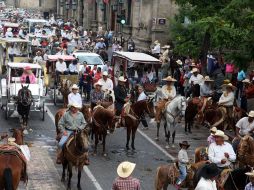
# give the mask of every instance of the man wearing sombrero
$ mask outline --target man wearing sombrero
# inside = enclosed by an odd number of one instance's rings
[[[251,172],[244,173],[249,177],[249,181],[251,181],[246,185],[244,190],[253,190],[254,188],[254,171],[253,168]]]
[[[162,86],[161,93],[162,91],[162,99],[157,102],[156,109],[155,121],[157,122],[157,126],[158,125],[160,124],[161,116],[162,118],[162,113],[165,108],[166,103],[169,102],[175,98],[176,94],[176,90],[174,84],[175,81],[176,83],[176,80],[170,76],[167,77],[163,79],[162,80],[166,82],[166,85]]]
[[[236,160],[236,155],[233,149],[232,145],[224,141],[228,140],[228,136],[224,134],[224,132],[218,129],[214,135],[215,139],[215,142],[210,144],[209,148],[208,149],[208,157],[211,162],[216,164],[219,168],[223,169],[228,168],[231,164],[233,162]]]
[[[79,87],[75,84],[71,87],[71,91],[72,91],[68,96],[68,103],[71,104],[75,103],[81,107],[83,106],[81,95],[78,93]]]
[[[215,81],[211,79],[210,78],[209,76],[205,76],[204,81],[204,83],[200,85],[200,95],[203,102],[203,103],[201,110],[202,114],[204,109],[205,109],[208,99],[208,98],[212,96],[214,92],[212,89],[212,83]]]
[[[117,177],[114,181],[112,186],[112,190],[139,190],[141,189],[140,185],[140,181],[136,178],[131,177],[131,175],[133,172],[135,168],[136,165],[137,164],[126,161],[121,163],[120,163],[117,168],[117,173],[119,177]]]
[[[222,106],[226,108],[227,116],[227,120],[229,124],[229,126],[234,127],[232,126],[233,116],[233,107],[235,98],[234,93],[234,92],[236,89],[237,88],[230,83],[228,84],[226,84],[222,85],[223,91],[223,93],[220,98],[218,104],[220,106]]]

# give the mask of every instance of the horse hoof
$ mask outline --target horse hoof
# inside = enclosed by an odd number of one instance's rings
[[[167,145],[164,147],[167,149],[171,148]]]

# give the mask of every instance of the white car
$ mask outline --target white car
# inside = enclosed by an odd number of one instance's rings
[[[105,64],[103,60],[100,55],[96,54],[97,53],[91,53],[82,51],[78,51],[73,53],[73,55],[75,55],[75,57],[79,59],[80,67],[79,66],[79,71],[82,71],[84,69],[84,65],[83,65],[85,61],[87,64],[87,66],[90,66],[92,70],[95,64],[96,65],[98,66],[96,67],[100,67],[103,71],[103,68]]]

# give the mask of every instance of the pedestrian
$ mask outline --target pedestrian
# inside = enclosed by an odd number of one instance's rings
[[[217,176],[220,174],[220,171],[216,164],[212,163],[208,163],[210,164],[207,164],[203,167],[202,167],[200,172],[199,175],[201,177],[195,189],[196,190],[217,190],[216,181]]]
[[[240,97],[241,97],[243,89],[243,81],[246,77],[246,75],[243,69],[241,69],[238,71],[237,78],[237,86],[236,94],[235,96],[237,100],[240,92]]]
[[[187,141],[181,141],[183,142],[179,143],[181,149],[180,150],[178,153],[178,164],[180,175],[176,181],[176,186],[175,184],[176,189],[179,189],[182,183],[186,178],[187,174],[187,164],[189,164],[189,160],[187,152],[187,150],[190,146]]]
[[[247,112],[248,107],[247,102],[248,102],[247,99],[248,92],[250,85],[251,84],[249,79],[245,79],[241,82],[243,82],[243,90],[241,96],[240,105],[241,109],[242,109]]]
[[[159,59],[159,56],[161,52],[161,49],[160,44],[158,40],[157,39],[154,43],[154,46],[152,50],[151,50],[153,55],[155,55],[153,56]]]
[[[14,44],[10,44],[12,45],[9,47],[8,46],[7,53],[8,51],[9,62],[14,62],[14,55],[15,57],[14,48]]]
[[[140,185],[140,181],[136,178],[132,177],[131,175],[133,172],[135,168],[136,165],[137,164],[126,161],[121,163],[120,163],[117,169],[117,173],[119,177],[117,177],[114,181],[112,186],[112,190],[139,190],[141,189]]]
[[[143,101],[147,99],[147,95],[146,95],[142,86],[140,85],[138,85],[138,97],[137,102],[139,101]],[[144,127],[143,129],[148,129],[148,124],[145,117],[145,116],[144,112],[142,116],[141,114],[141,119],[140,117],[141,123],[142,123]]]
[[[254,170],[253,170],[250,172],[244,173],[249,177],[249,181],[251,181],[246,185],[244,190],[254,190]]]

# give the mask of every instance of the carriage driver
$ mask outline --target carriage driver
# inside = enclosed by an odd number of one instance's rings
[[[161,90],[162,94],[162,99],[157,102],[156,109],[155,121],[157,122],[157,126],[159,124],[162,116],[162,114],[165,108],[166,104],[167,103],[168,103],[175,98],[176,94],[176,90],[174,84],[175,81],[176,83],[176,79],[175,79],[170,76],[167,76],[169,77],[163,79],[163,81],[166,81],[166,85],[163,86]]]
[[[82,103],[82,99],[80,93],[78,92],[79,88],[75,83],[71,88],[72,92],[68,95],[68,103],[70,104],[77,103],[75,104],[79,105],[80,109],[83,105]]]
[[[57,159],[56,163],[59,164],[61,164],[63,155],[62,150],[64,146],[71,134],[77,130],[81,130],[85,128],[87,123],[86,122],[83,115],[79,110],[81,107],[80,108],[78,104],[73,103],[68,106],[70,109],[67,111],[65,113],[60,120],[58,126],[61,136],[61,138],[58,145],[57,155]],[[87,156],[86,165],[90,164],[89,163],[88,158]]]
[[[226,84],[222,85],[222,89],[224,86],[225,90],[221,96],[218,103],[219,106],[222,106],[226,108],[227,116],[227,120],[231,127],[234,127],[232,126],[233,116],[233,107],[235,98],[234,94],[234,90],[237,88],[230,83],[228,84]]]

